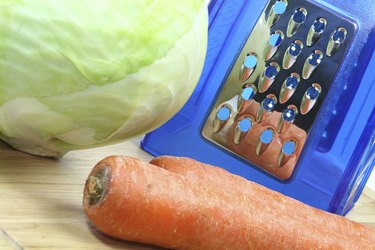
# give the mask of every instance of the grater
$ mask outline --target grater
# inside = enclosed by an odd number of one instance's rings
[[[209,43],[205,67],[197,87],[189,101],[178,114],[160,128],[146,135],[141,144],[142,148],[155,155],[168,154],[191,157],[221,167],[319,208],[343,215],[353,206],[374,166],[375,144],[375,73],[370,69],[375,67],[375,18],[371,13],[375,13],[375,6],[360,0],[355,0],[348,3],[337,1],[275,0],[265,1],[218,1],[210,1]]]
[[[306,2],[302,5],[299,0],[269,2],[256,24],[230,71],[221,91],[203,128],[203,136],[209,140],[247,160],[251,163],[280,179],[285,180],[291,177],[311,126],[323,101],[345,53],[356,31],[356,24],[348,19],[343,18],[316,5]]]

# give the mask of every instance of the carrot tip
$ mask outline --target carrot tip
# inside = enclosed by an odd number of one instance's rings
[[[87,180],[87,185],[86,183],[87,188],[87,192],[89,200],[89,205],[94,205],[98,203],[103,197],[105,189],[106,182],[108,177],[108,172],[106,168],[99,170],[95,175],[91,175]]]

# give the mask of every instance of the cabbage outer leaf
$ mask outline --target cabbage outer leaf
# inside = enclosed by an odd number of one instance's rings
[[[0,138],[15,148],[34,154],[55,157],[60,157],[70,150],[100,146],[114,143],[143,134],[161,125],[174,115],[186,102],[196,86],[204,63],[207,43],[207,8],[203,0],[176,1],[158,0],[153,1],[141,0],[134,1],[126,0],[73,0],[55,1],[51,0],[15,1],[8,0],[0,3]]]

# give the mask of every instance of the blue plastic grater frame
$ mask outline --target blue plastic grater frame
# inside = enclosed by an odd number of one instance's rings
[[[349,18],[357,23],[357,31],[335,77],[310,130],[292,178],[285,181],[278,179],[225,149],[214,144],[202,136],[202,129],[227,76],[244,44],[269,1],[241,0],[212,0],[209,6],[210,19],[209,24],[209,44],[204,69],[197,87],[186,105],[171,119],[166,124],[146,135],[141,144],[144,150],[154,155],[171,155],[191,157],[201,161],[223,167],[233,173],[237,174],[321,209],[339,214],[346,214],[356,202],[375,164],[375,15],[375,5],[363,0],[342,1],[334,0],[317,0],[308,2],[339,14],[345,18]]]

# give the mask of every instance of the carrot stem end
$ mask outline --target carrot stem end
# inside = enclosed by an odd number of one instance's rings
[[[93,205],[98,204],[101,199],[102,201],[103,195],[104,197],[105,188],[108,176],[108,171],[106,171],[106,168],[99,170],[95,175],[91,175],[87,180],[87,186],[89,201],[89,205]]]

